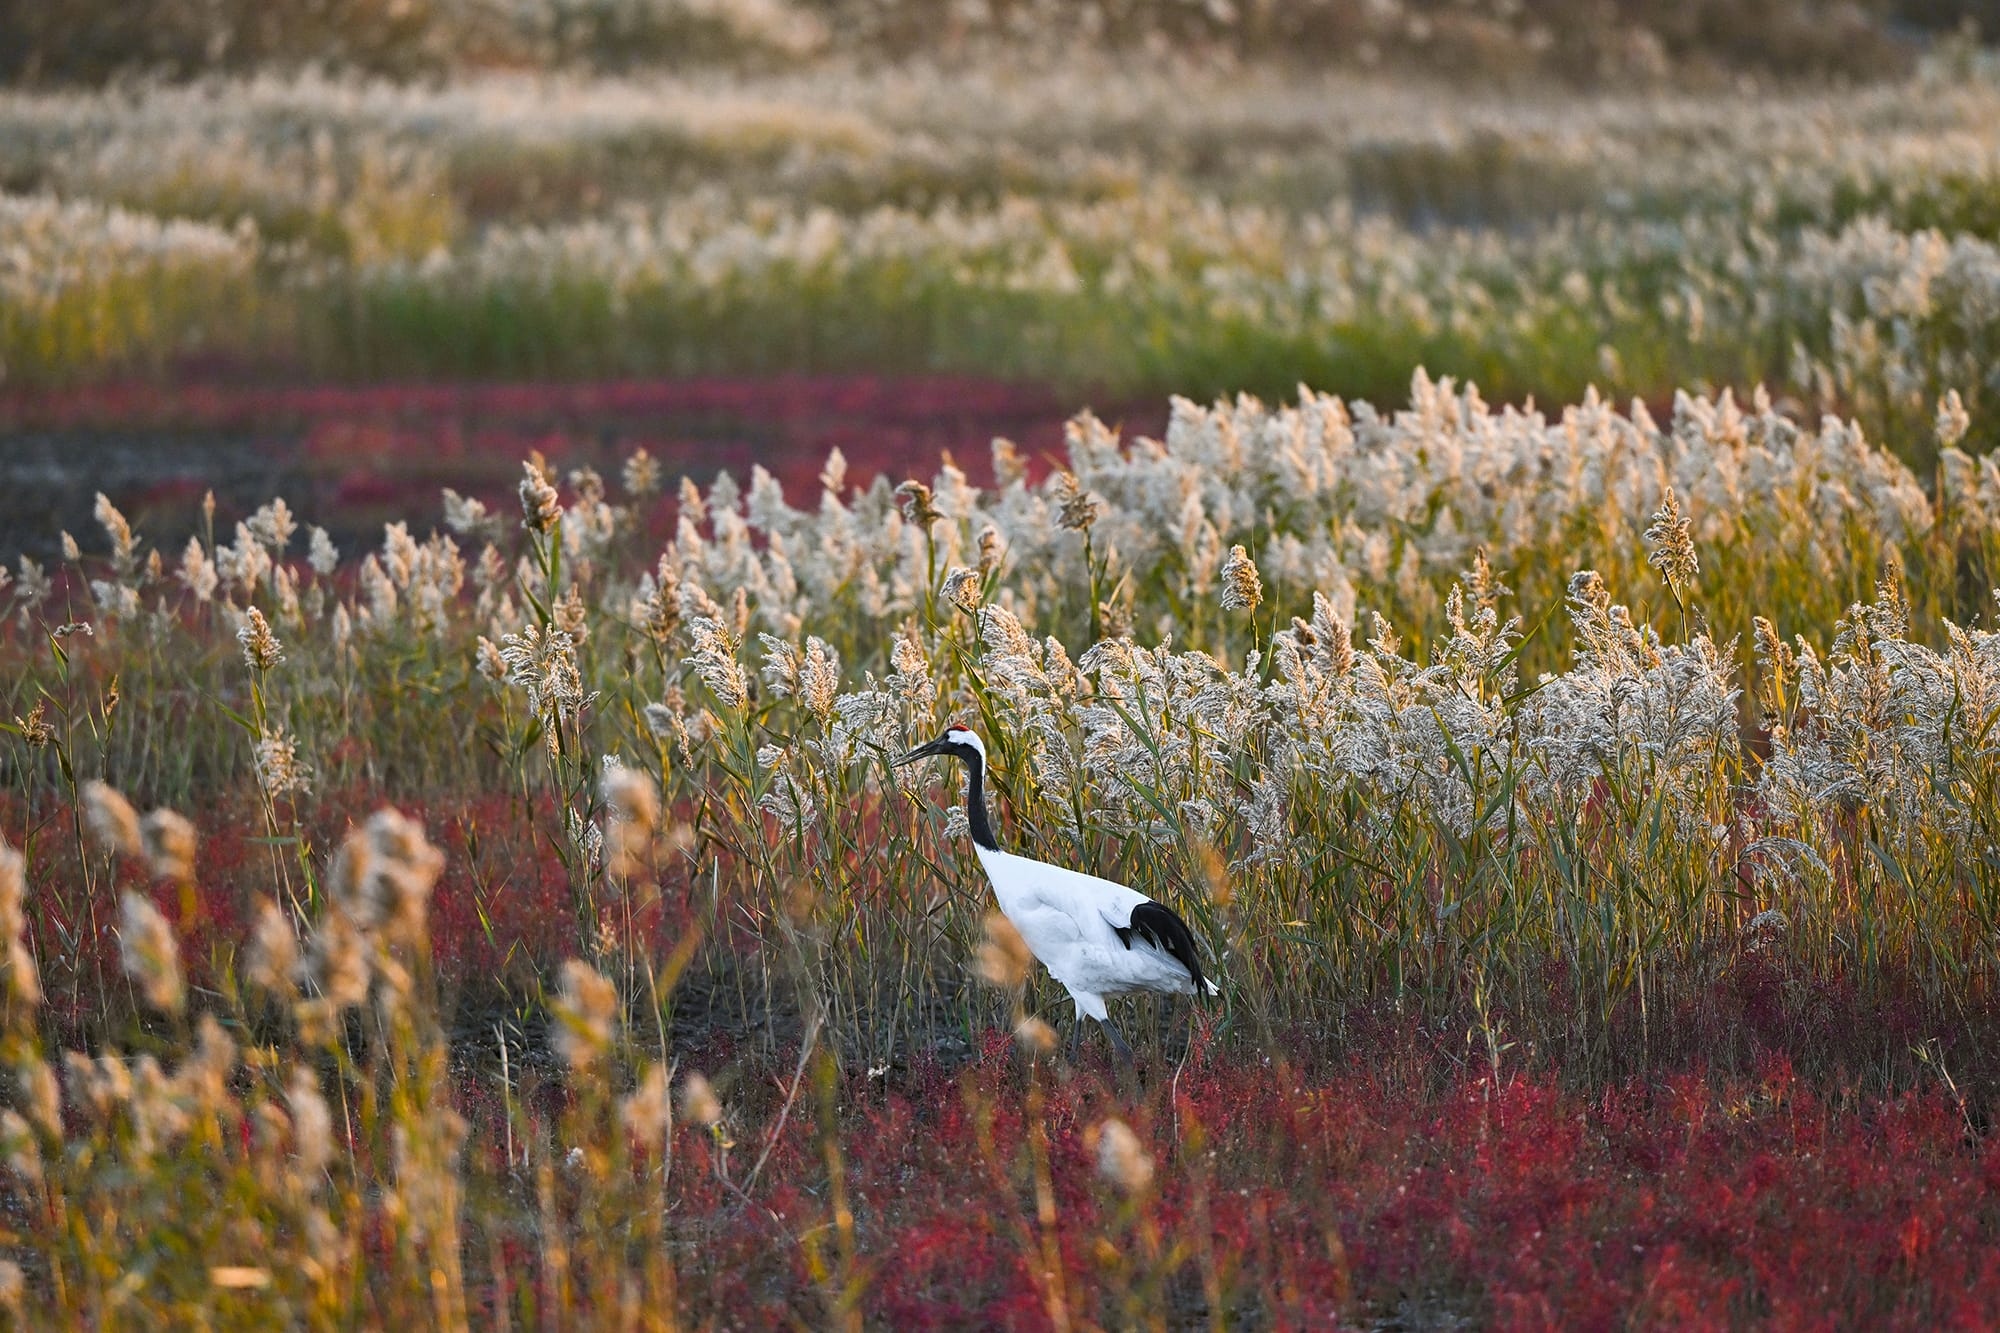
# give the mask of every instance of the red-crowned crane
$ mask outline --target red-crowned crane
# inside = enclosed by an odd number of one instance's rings
[[[966,798],[969,831],[1000,908],[1038,961],[1070,992],[1078,1019],[1093,1017],[1103,1028],[1120,1058],[1130,1063],[1131,1049],[1107,1017],[1106,996],[1134,992],[1206,995],[1219,993],[1213,982],[1204,977],[1192,931],[1175,912],[1127,886],[1075,870],[1002,851],[993,832],[984,799],[985,748],[977,733],[954,723],[936,740],[912,749],[896,760],[897,766],[939,755],[960,759],[967,769]]]

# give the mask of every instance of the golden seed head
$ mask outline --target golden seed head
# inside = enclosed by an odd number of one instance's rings
[[[920,481],[908,480],[896,487],[895,496],[910,522],[925,528],[945,517],[933,504],[933,494],[930,487]]]
[[[672,1128],[672,1105],[669,1093],[669,1068],[663,1064],[654,1062],[649,1064],[632,1092],[622,1100],[620,1107],[621,1120],[629,1137],[649,1145],[657,1145]]]
[[[1220,572],[1220,603],[1225,610],[1238,610],[1254,612],[1263,599],[1263,588],[1259,571],[1241,544],[1233,546]]]
[[[1024,1018],[1015,1026],[1013,1035],[1020,1048],[1032,1057],[1045,1056],[1054,1050],[1057,1043],[1056,1033],[1050,1025],[1037,1017],[1029,1016]]]
[[[531,460],[523,463],[524,476],[518,488],[524,516],[523,525],[532,532],[545,534],[553,530],[561,520],[562,510],[558,493],[542,469]]]
[[[100,850],[137,858],[143,851],[139,820],[135,810],[122,794],[104,782],[95,780],[85,784],[81,792],[87,829]]]
[[[284,661],[283,648],[261,610],[253,606],[246,611],[237,633],[245,661],[253,670],[267,671]]]
[[[1058,525],[1064,529],[1074,531],[1087,531],[1097,520],[1101,513],[1101,506],[1081,485],[1073,473],[1064,470],[1056,479],[1056,497],[1058,505]]]
[[[941,595],[944,600],[968,615],[976,613],[983,598],[982,577],[979,570],[963,566],[954,566],[946,575],[941,588]]]
[[[1134,1194],[1146,1188],[1154,1176],[1154,1162],[1132,1129],[1121,1118],[1108,1118],[1096,1128],[1097,1165],[1100,1177],[1126,1194]]]
[[[721,1121],[723,1114],[722,1104],[710,1083],[700,1072],[691,1072],[682,1082],[679,1095],[679,1109],[683,1118],[706,1126],[713,1126]]]
[[[299,961],[298,938],[291,922],[277,904],[267,897],[260,897],[255,910],[255,919],[245,951],[242,972],[244,979],[259,990],[276,997],[290,999],[296,994],[295,976]]]
[[[191,882],[198,840],[194,824],[179,813],[165,808],[155,810],[141,820],[140,829],[143,852],[152,873],[156,878],[183,883]]]
[[[1670,485],[1666,490],[1660,507],[1644,535],[1646,540],[1654,549],[1648,554],[1648,563],[1657,568],[1670,587],[1677,593],[1693,584],[1699,572],[1699,565],[1691,530],[1691,520],[1683,513],[1674,490]]]
[[[562,965],[559,995],[552,1009],[557,1022],[554,1032],[555,1046],[573,1071],[581,1072],[592,1067],[609,1052],[621,1004],[614,984],[580,959],[570,959]]]
[[[179,1013],[186,1001],[177,942],[169,924],[150,899],[129,889],[122,894],[118,933],[121,964],[125,973],[151,1007],[165,1013]]]
[[[626,492],[635,498],[647,498],[659,492],[662,479],[661,467],[645,448],[640,448],[626,459],[623,469],[623,482]]]
[[[983,925],[984,938],[976,954],[975,969],[978,975],[989,984],[1004,990],[1013,990],[1025,983],[1033,958],[1032,954],[1017,928],[1003,915],[997,912],[988,914]]]

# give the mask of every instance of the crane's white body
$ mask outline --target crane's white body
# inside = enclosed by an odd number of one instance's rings
[[[1120,939],[1119,930],[1129,929],[1134,908],[1151,901],[1138,891],[1109,880],[999,850],[975,848],[1003,913],[1016,928],[1032,953],[1071,995],[1078,1016],[1107,1021],[1105,995],[1129,992],[1193,994],[1193,981],[1185,965],[1143,938]],[[1215,993],[1214,983],[1207,982],[1207,993]]]
[[[1217,993],[1217,988],[1201,974],[1196,941],[1180,917],[1135,890],[1112,881],[1001,850],[992,829],[983,794],[985,744],[969,728],[953,725],[937,740],[909,751],[895,762],[900,764],[935,755],[951,755],[966,764],[966,820],[977,854],[1004,916],[1013,924],[1032,955],[1070,992],[1079,1020],[1087,1016],[1103,1025],[1122,1057],[1130,1053],[1107,1018],[1106,995],[1133,992],[1172,994]]]

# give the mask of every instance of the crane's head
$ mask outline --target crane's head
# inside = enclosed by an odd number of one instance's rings
[[[968,763],[984,762],[985,748],[979,736],[968,727],[954,722],[937,739],[909,750],[895,761],[898,766],[926,758],[941,755],[956,757]]]

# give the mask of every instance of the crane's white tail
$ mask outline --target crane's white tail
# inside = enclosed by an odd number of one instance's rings
[[[1116,931],[1128,950],[1134,934],[1179,962],[1188,971],[1196,996],[1217,994],[1217,988],[1204,977],[1194,937],[1185,922],[1169,908],[1148,900],[1133,908],[1128,926]]]

